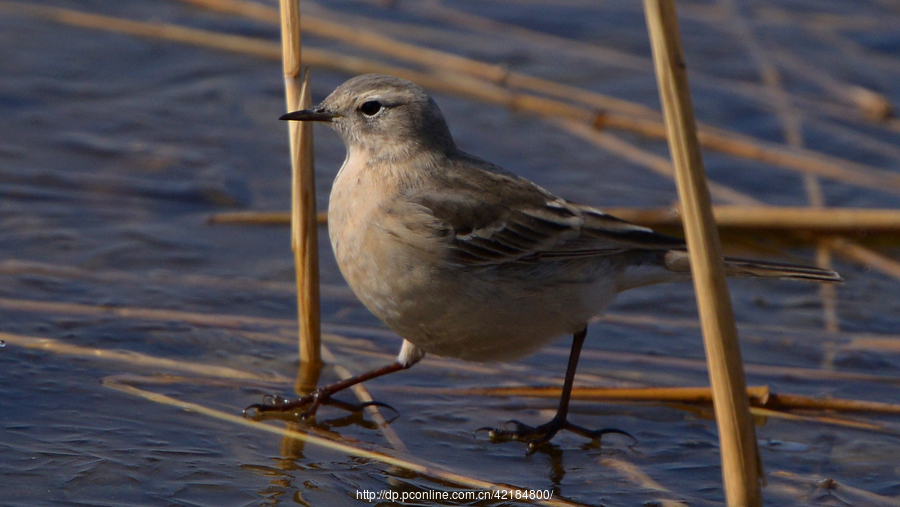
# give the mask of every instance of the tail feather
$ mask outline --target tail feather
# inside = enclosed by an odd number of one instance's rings
[[[843,278],[835,271],[816,267],[776,262],[754,260],[729,257],[725,257],[725,271],[728,276],[750,276],[789,279],[823,282],[842,282]],[[665,267],[672,272],[690,272],[689,258],[686,251],[678,250],[670,250],[665,256]]]

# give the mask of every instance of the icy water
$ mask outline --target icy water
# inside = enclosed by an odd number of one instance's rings
[[[10,10],[0,6],[0,338],[0,506],[74,505],[392,505],[377,492],[433,494],[473,489],[440,478],[260,430],[287,426],[279,420],[246,426],[202,409],[235,416],[266,393],[292,394],[297,370],[292,260],[286,227],[209,225],[206,218],[219,212],[284,210],[289,207],[288,158],[281,66],[277,61],[63,24]],[[706,410],[658,404],[575,402],[570,419],[588,428],[618,427],[637,437],[606,436],[601,447],[562,433],[551,447],[528,457],[519,443],[492,444],[472,430],[516,418],[535,425],[550,418],[556,401],[514,397],[462,396],[440,388],[561,384],[569,340],[565,338],[538,355],[513,364],[479,366],[431,357],[411,370],[366,384],[373,396],[399,412],[383,411],[401,444],[364,417],[325,407],[314,424],[289,425],[362,448],[398,447],[396,453],[481,480],[551,494],[554,500],[589,505],[722,504],[717,431]],[[848,85],[863,86],[900,103],[900,7],[886,0],[809,2],[678,2],[699,120],[769,141],[784,142],[776,96],[761,99],[761,59],[778,67],[806,147],[888,172],[900,172],[900,132],[864,121],[845,98]],[[444,7],[503,24],[485,28],[471,19],[455,22],[433,3],[399,2],[392,9],[361,1],[303,5],[306,12],[656,108],[657,96],[640,1],[535,1],[442,2]],[[900,403],[900,280],[836,255],[833,264],[847,279],[836,291],[837,331],[830,332],[817,285],[737,279],[731,285],[750,385],[768,385],[773,392]],[[759,417],[757,433],[769,483],[763,491],[766,505],[897,505],[900,500],[900,416],[804,412],[805,418]],[[513,170],[574,201],[601,206],[666,206],[676,198],[672,181],[581,140],[536,117],[438,92],[436,98],[462,148]],[[605,386],[705,386],[702,346],[691,287],[685,283],[623,293],[606,319],[591,326],[578,383]],[[356,373],[388,362],[401,343],[350,294],[333,261],[324,227],[320,231],[325,342],[338,364]],[[174,0],[116,2],[48,0],[32,3],[145,21],[164,22],[277,41],[276,26],[212,12]],[[710,178],[768,204],[803,206],[810,204],[798,173],[706,151]],[[897,190],[820,180],[826,206],[897,207]],[[323,128],[316,130],[318,199],[321,210],[345,152],[337,136]],[[313,67],[313,100],[319,100],[350,75]],[[500,498],[487,500],[409,500],[406,505],[518,505],[524,502]],[[813,262],[810,246],[781,251],[770,239],[758,237],[776,258]],[[307,35],[305,44],[370,57],[377,55]],[[664,143],[614,131],[624,139],[656,154],[666,154]],[[594,45],[626,54],[613,64]],[[879,253],[898,259],[900,250],[879,241]],[[321,381],[334,381],[338,373],[326,367]],[[520,29],[553,35],[550,41]]]

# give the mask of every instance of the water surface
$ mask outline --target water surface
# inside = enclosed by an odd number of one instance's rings
[[[179,44],[69,26],[3,11],[0,15],[0,331],[15,335],[0,352],[0,505],[363,505],[359,491],[455,491],[462,487],[316,446],[284,443],[280,437],[110,388],[122,383],[235,415],[266,393],[290,394],[297,371],[292,259],[286,227],[209,226],[210,213],[289,208],[288,166],[280,63]],[[555,401],[423,393],[421,388],[559,384],[564,373],[567,338],[517,364],[478,367],[433,357],[407,372],[369,383],[371,394],[400,412],[390,424],[413,456],[471,477],[538,490],[587,505],[644,505],[668,498],[700,506],[722,502],[716,429],[707,412],[657,404],[575,402],[571,418],[583,426],[622,428],[638,439],[610,436],[598,447],[563,433],[549,450],[526,457],[522,444],[491,444],[471,431],[514,418],[536,424],[551,417]],[[828,332],[817,285],[739,279],[731,284],[750,384],[803,395],[897,402],[900,281],[836,256],[834,264],[848,281],[837,289],[838,332]],[[557,44],[513,31],[461,27],[412,2],[391,9],[363,2],[330,2],[324,7],[392,36],[509,67],[517,71],[658,107],[640,3],[575,1],[445,2],[447,7],[580,43]],[[803,143],[811,149],[898,173],[898,132],[861,121],[827,83],[865,86],[900,102],[899,11],[890,2],[826,2],[751,2],[737,7],[757,41],[783,72],[783,84],[800,112]],[[435,95],[461,148],[515,171],[572,200],[599,206],[664,206],[676,199],[673,182],[571,136],[535,117],[441,93]],[[756,428],[769,481],[765,505],[862,505],[853,489],[817,487],[825,477],[896,501],[899,491],[897,417],[840,415],[884,426],[876,431],[814,421],[767,418]],[[592,325],[579,381],[599,385],[706,385],[702,346],[689,284],[648,288],[623,295],[609,311],[616,316],[649,316],[657,321],[639,324],[613,319]],[[739,94],[739,83],[761,83],[760,71],[720,2],[678,2],[699,120],[769,141],[785,140],[773,102]],[[344,338],[325,340],[342,365],[359,372],[390,360],[400,344],[348,291],[333,261],[324,228],[320,231],[324,330]],[[177,1],[121,2],[47,0],[36,4],[185,25],[278,41],[276,27],[192,7]],[[794,172],[707,152],[709,177],[768,204],[807,206],[803,179]],[[896,192],[821,180],[825,205],[896,208]],[[316,428],[383,447],[391,443],[370,421],[327,407],[319,415]],[[318,199],[321,210],[345,152],[336,134],[316,129]],[[252,373],[261,379],[216,377],[135,360],[98,357],[92,350],[125,352]],[[314,68],[313,95],[317,101],[350,75]],[[628,62],[611,65],[584,48],[591,43],[630,54]],[[670,492],[657,491],[629,475],[622,463],[633,465]],[[814,250],[800,247],[779,253],[780,258],[812,262]],[[646,150],[665,155],[665,144],[620,133]],[[372,55],[309,35],[310,46]],[[246,316],[257,320],[199,319],[188,314]],[[114,308],[165,310],[182,313],[115,313]],[[54,339],[46,348],[21,337]],[[398,23],[413,23],[430,31],[398,28]],[[900,251],[889,246],[881,252],[896,259]],[[785,62],[797,58],[815,72]],[[499,499],[478,505],[512,505]],[[327,368],[322,381],[337,379]]]

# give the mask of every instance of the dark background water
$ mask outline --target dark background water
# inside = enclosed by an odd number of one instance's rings
[[[224,366],[279,378],[275,381],[232,380],[213,384],[202,376],[144,388],[235,414],[266,392],[290,394],[298,359],[289,320],[296,315],[287,227],[207,226],[207,216],[222,211],[287,209],[289,168],[286,129],[276,118],[284,111],[281,67],[276,61],[71,26],[0,9],[0,331],[96,349],[135,352],[174,360]],[[312,446],[288,453],[279,437],[122,393],[102,383],[124,373],[147,376],[171,370],[26,346],[9,339],[0,359],[0,505],[342,505],[357,502],[356,491],[460,488]],[[392,425],[413,455],[483,480],[540,489],[589,505],[641,505],[668,496],[696,505],[722,501],[715,424],[701,414],[661,405],[576,403],[572,420],[589,427],[617,427],[636,435],[638,444],[612,436],[600,447],[585,446],[581,438],[562,434],[551,451],[526,457],[520,444],[493,445],[470,431],[514,418],[535,424],[551,416],[554,401],[420,394],[400,388],[558,383],[564,370],[566,339],[543,353],[518,363],[477,370],[451,361],[433,360],[369,385],[373,395],[401,412]],[[837,257],[834,265],[848,280],[836,290],[839,333],[826,332],[818,286],[798,283],[736,279],[731,286],[750,383],[801,394],[898,402],[900,281]],[[785,54],[839,82],[868,87],[900,102],[900,9],[893,1],[737,2],[737,10],[783,73],[783,83],[803,113],[802,132],[807,147],[892,172],[900,170],[898,131],[866,123]],[[656,107],[658,100],[640,2],[445,2],[447,6],[513,25],[631,54],[628,64],[607,65],[582,46],[561,46],[508,30],[483,31],[440,21],[425,4],[402,2],[392,9],[364,2],[328,2],[332,15],[407,40]],[[673,182],[583,142],[535,117],[440,93],[436,95],[460,147],[514,171],[571,200],[601,206],[664,206],[676,199]],[[605,385],[705,385],[702,368],[626,361],[623,353],[703,360],[702,342],[694,321],[697,313],[689,284],[648,288],[624,294],[610,310],[615,315],[650,315],[660,323],[634,325],[612,320],[593,324],[580,370],[586,383]],[[894,499],[900,494],[897,418],[869,416],[883,431],[771,418],[757,428],[767,472],[787,471],[809,480],[829,478]],[[760,83],[759,71],[721,1],[678,2],[699,120],[770,141],[784,141],[773,101],[738,94],[739,83]],[[360,371],[388,361],[400,343],[348,293],[320,230],[324,329],[361,341],[326,342],[349,368]],[[174,23],[278,41],[277,27],[169,2],[55,1],[31,2],[135,19]],[[705,161],[711,178],[772,205],[808,205],[800,175],[708,151]],[[855,502],[852,492],[825,490],[773,476],[764,492],[767,505],[842,505]],[[828,206],[897,207],[897,193],[821,180]],[[345,154],[337,135],[316,129],[319,209],[325,209],[330,184]],[[266,322],[236,326],[224,320],[206,325],[175,316],[130,318],[102,312],[111,306],[270,318]],[[318,421],[346,437],[388,445],[379,431],[326,407]],[[674,493],[666,496],[641,487],[608,460],[630,461]],[[313,68],[313,98],[318,101],[350,75]],[[23,301],[88,304],[93,311],[23,309]],[[791,366],[848,375],[822,379],[753,365]],[[308,35],[306,45],[369,54]],[[625,138],[661,155],[665,144],[625,134]],[[813,249],[794,247],[780,258],[811,261]],[[859,337],[879,338],[877,346],[860,346]],[[409,22],[431,31],[397,28]],[[881,252],[899,258],[893,246]]]

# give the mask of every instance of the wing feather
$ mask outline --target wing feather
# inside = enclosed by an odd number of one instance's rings
[[[544,259],[572,259],[615,254],[630,249],[667,249],[684,247],[683,240],[659,234],[647,228],[635,225],[607,214],[596,208],[574,204],[559,198],[530,182],[488,165],[481,170],[446,174],[447,182],[441,189],[407,195],[407,199],[425,209],[442,229],[452,261],[465,266],[485,266],[516,262],[538,262]]]

